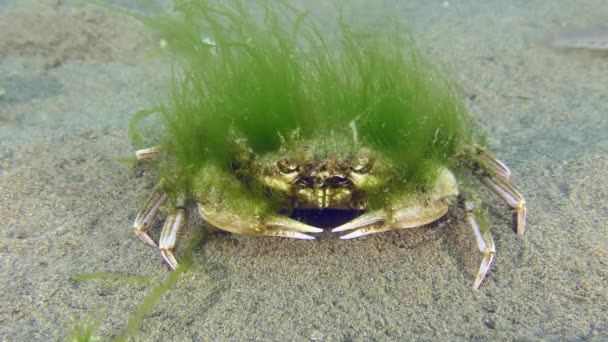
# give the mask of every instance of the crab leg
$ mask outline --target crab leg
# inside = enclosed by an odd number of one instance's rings
[[[394,211],[390,216],[383,210],[365,214],[343,225],[333,229],[332,232],[337,232],[354,229],[356,230],[348,234],[341,236],[340,239],[350,239],[360,237],[366,235],[393,230],[419,227],[435,221],[444,216],[448,210],[448,201],[440,201],[430,205],[416,205],[402,208]]]
[[[475,145],[476,152],[481,159],[489,165],[490,165],[495,172],[502,177],[506,179],[509,179],[511,172],[509,168],[502,162],[488,152],[482,147],[478,145]]]
[[[473,211],[475,205],[471,202],[465,202],[464,206],[465,218],[470,227],[471,227],[476,238],[477,244],[479,251],[482,256],[482,261],[477,275],[473,285],[473,288],[477,289],[481,287],[493,264],[495,253],[495,246],[491,234],[486,231],[482,233],[475,219]]]
[[[173,249],[175,245],[178,233],[182,226],[184,225],[186,213],[184,199],[180,199],[173,212],[167,217],[163,227],[159,241],[159,248],[162,255],[169,267],[174,271],[179,265],[173,254]]]
[[[493,177],[481,174],[483,175],[477,175],[484,184],[487,187],[499,196],[505,203],[511,207],[514,212],[516,234],[523,235],[525,231],[525,223],[527,210],[526,208],[524,199],[508,180],[498,177]]]
[[[160,147],[150,147],[152,148],[141,149],[136,151],[136,156],[137,160],[141,160],[146,161],[154,159],[160,154],[162,153],[162,151]]]
[[[518,235],[523,235],[525,231],[525,224],[527,211],[524,198],[507,179],[499,176],[492,176],[484,170],[480,169],[480,170],[475,171],[475,175],[479,178],[484,185],[495,193],[514,211],[515,226],[515,230]]]
[[[136,235],[143,241],[152,247],[156,247],[156,244],[147,233],[154,222],[161,206],[167,198],[167,195],[161,191],[159,186],[156,186],[154,191],[148,199],[143,207],[138,214],[133,225]]]
[[[510,172],[508,168],[501,162],[486,151],[482,147],[477,147],[478,155],[492,168],[489,170],[485,168],[483,163],[477,167],[473,167],[474,174],[480,179],[482,183],[500,197],[514,212],[515,230],[518,235],[523,235],[525,231],[525,224],[527,211],[524,198],[515,188],[508,179]]]
[[[260,235],[286,237],[291,238],[312,240],[314,237],[302,233],[321,233],[323,230],[283,216],[275,215],[263,218],[252,216],[252,219],[246,219],[239,215],[215,210],[210,206],[206,206],[198,202],[199,214],[209,223],[223,230],[233,233],[244,235]]]

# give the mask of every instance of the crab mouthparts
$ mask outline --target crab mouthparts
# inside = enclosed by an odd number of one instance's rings
[[[352,220],[361,215],[364,211],[354,210],[345,210],[325,208],[326,209],[297,209],[292,212],[290,216],[291,218],[303,223],[322,229],[333,228],[340,226]]]
[[[344,187],[349,181],[347,177],[341,172],[332,172],[325,170],[320,171],[315,169],[313,169],[303,176],[300,182],[304,185],[311,188],[318,189],[323,189]]]
[[[301,195],[299,199],[304,201],[304,206],[312,209],[339,208],[345,205],[350,196],[351,191],[349,190],[352,186],[352,182],[343,174],[338,172],[320,171],[313,169],[296,183]]]
[[[329,207],[330,205],[330,189],[324,187],[322,188],[317,188],[313,191],[315,192],[317,196],[317,206],[319,209],[323,209]]]

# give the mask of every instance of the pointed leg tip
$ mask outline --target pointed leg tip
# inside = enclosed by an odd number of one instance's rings
[[[488,278],[486,273],[486,275],[482,276],[484,277],[478,276],[476,279],[472,287],[475,290],[479,290],[485,283]]]
[[[159,247],[157,245],[146,232],[142,231],[136,231],[135,233],[140,239],[141,240],[149,246],[155,248]]]
[[[487,279],[488,276],[493,265],[494,259],[494,254],[492,253],[485,256],[484,257],[480,266],[477,276],[473,285],[473,288],[478,289],[484,284]]]
[[[514,229],[517,235],[522,236],[524,235],[526,226],[526,222],[527,210],[525,206],[516,211],[515,209],[514,216]]]
[[[171,270],[171,271],[175,271],[179,266],[179,264],[171,251],[161,251],[161,255],[162,255],[164,260],[167,265]]]

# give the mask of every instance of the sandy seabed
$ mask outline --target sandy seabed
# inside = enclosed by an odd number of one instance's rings
[[[596,30],[608,17],[608,7],[604,0],[536,2],[523,4],[501,1],[421,1],[418,5],[386,0],[349,2],[353,12],[368,18],[388,8],[411,26],[424,52],[457,75],[472,116],[488,135],[488,148],[512,168],[512,179],[528,202],[528,229],[525,237],[517,237],[509,227],[511,215],[505,205],[486,190],[483,194],[498,251],[493,270],[482,290],[470,289],[479,260],[472,238],[456,210],[442,224],[346,241],[324,232],[316,241],[297,241],[269,238],[250,238],[212,232],[193,252],[193,266],[145,317],[133,340],[291,340],[304,341],[389,340],[608,340],[608,95],[608,54],[602,49],[551,47],[547,37],[569,31]],[[0,341],[63,340],[78,326],[100,321],[93,333],[97,340],[109,340],[123,334],[130,316],[145,296],[168,277],[159,253],[141,243],[129,227],[153,184],[153,175],[139,177],[130,166],[116,161],[134,153],[126,131],[133,112],[148,106],[167,85],[166,66],[151,53],[141,26],[128,17],[72,1],[4,1],[0,2]],[[75,274],[103,272],[154,277],[143,284],[114,280],[74,281]],[[327,1],[309,2],[314,14],[332,10]],[[191,214],[188,231],[206,226],[195,214]],[[112,1],[130,7],[129,1]]]

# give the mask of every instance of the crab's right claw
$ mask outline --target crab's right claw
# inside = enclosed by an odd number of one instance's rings
[[[205,206],[199,202],[198,207],[200,215],[209,223],[218,228],[232,233],[244,235],[260,235],[286,237],[290,238],[311,240],[315,237],[303,233],[321,233],[323,230],[280,215],[274,215],[262,218],[254,215],[249,219],[236,214],[223,211],[216,210],[210,206]]]
[[[389,215],[383,210],[378,211],[365,214],[343,225],[333,229],[332,232],[338,232],[355,229],[357,229],[348,234],[341,236],[340,239],[348,239],[357,238],[366,235],[393,230],[412,228],[423,226],[439,219],[447,213],[449,202],[440,201],[432,204],[422,205],[412,205],[395,210]]]
[[[434,188],[430,193],[430,201],[411,201],[411,199],[403,200],[390,206],[385,210],[379,210],[374,212],[366,213],[332,230],[332,232],[338,232],[355,229],[351,233],[341,236],[340,239],[351,239],[366,235],[393,230],[413,228],[425,225],[435,221],[442,217],[447,213],[451,198],[458,194],[458,190],[456,180],[453,174],[447,169],[442,169],[439,175]]]
[[[344,240],[358,238],[367,235],[379,233],[406,227],[397,227],[391,224],[391,221],[388,214],[382,210],[364,214],[336,228],[332,229],[332,232],[340,232],[350,230],[354,230],[347,234],[340,236],[340,239]]]

